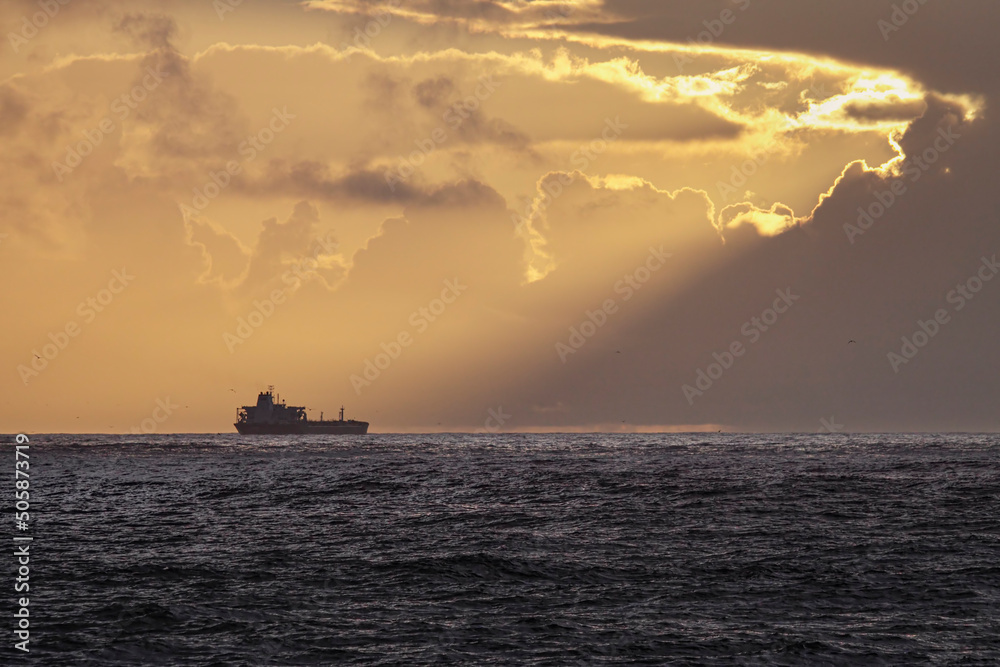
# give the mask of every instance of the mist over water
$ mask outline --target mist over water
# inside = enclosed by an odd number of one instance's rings
[[[228,664],[613,663],[686,664],[996,664],[1000,659],[1000,453],[996,436],[942,435],[378,435],[345,437],[139,436],[33,436],[31,441],[32,505],[31,657],[45,665]]]

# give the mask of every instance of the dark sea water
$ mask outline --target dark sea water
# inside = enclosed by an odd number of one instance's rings
[[[31,654],[26,657],[4,646],[10,664],[73,665],[587,664],[618,663],[695,665],[1000,664],[1000,439],[996,436],[463,435],[335,437],[250,437],[234,436],[33,436],[31,443]],[[13,594],[5,583],[4,609],[13,610]]]

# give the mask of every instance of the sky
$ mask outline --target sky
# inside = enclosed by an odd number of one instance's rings
[[[509,431],[995,431],[1000,425],[1000,293],[997,118],[1000,4],[989,0],[842,0],[836,3],[798,0],[385,0],[237,1],[12,0],[0,8],[0,262],[3,343],[0,347],[0,430],[7,432],[232,432],[236,410],[270,385],[289,404],[371,422],[371,432]]]

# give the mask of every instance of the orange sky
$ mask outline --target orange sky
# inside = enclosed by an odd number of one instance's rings
[[[996,199],[995,49],[988,29],[1000,16],[995,3],[926,4],[910,15],[893,15],[893,2],[844,1],[835,17],[801,3],[481,0],[472,2],[326,0],[258,3],[70,1],[48,17],[36,3],[16,1],[0,8],[0,202],[0,271],[5,276],[0,425],[7,432],[130,432],[231,431],[235,411],[270,384],[290,403],[370,421],[373,432],[443,430],[820,430],[832,417],[847,430],[994,430],[998,427],[997,331],[1000,290],[991,258],[1000,251]]]

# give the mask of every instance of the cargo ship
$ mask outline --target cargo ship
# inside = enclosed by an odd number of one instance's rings
[[[234,425],[241,435],[255,435],[259,434],[276,435],[339,434],[367,434],[369,422],[344,419],[344,408],[340,408],[340,416],[338,420],[323,420],[321,415],[320,420],[309,420],[306,414],[306,408],[299,406],[288,406],[273,394],[273,387],[269,386],[267,392],[260,392],[255,406],[244,406],[238,409],[237,421]]]

